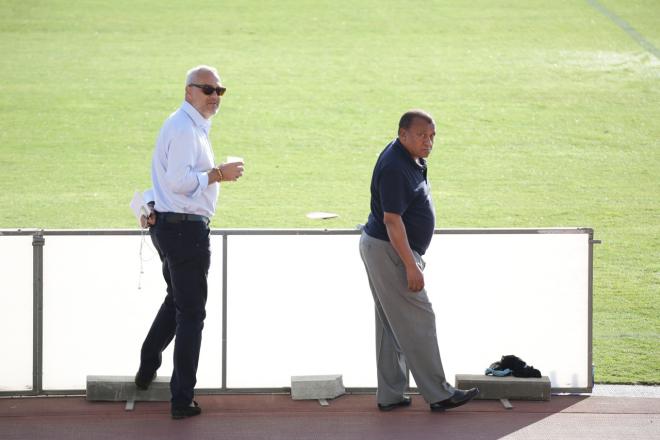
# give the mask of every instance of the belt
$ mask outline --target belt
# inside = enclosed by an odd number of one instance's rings
[[[193,214],[189,214],[169,212],[158,212],[157,215],[158,220],[161,220],[170,223],[193,222],[204,222],[207,226],[210,222],[209,218],[205,216]]]

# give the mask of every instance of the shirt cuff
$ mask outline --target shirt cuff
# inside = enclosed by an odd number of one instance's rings
[[[209,185],[209,175],[204,172],[200,172],[202,173],[197,173],[197,187],[190,195],[193,199],[201,194]]]
[[[204,191],[209,185],[209,177],[208,173],[204,172],[200,172],[202,173],[197,173],[197,183],[199,183],[199,186],[195,192]]]
[[[153,188],[149,188],[143,192],[143,199],[145,203],[154,202],[155,200],[155,196]]]

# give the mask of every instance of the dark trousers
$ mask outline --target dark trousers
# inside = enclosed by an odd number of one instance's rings
[[[210,262],[209,227],[201,222],[186,221],[178,223],[169,223],[162,221],[151,227],[151,238],[162,262],[162,272],[167,285],[167,294],[155,318],[141,349],[141,362],[138,374],[142,377],[151,377],[161,365],[163,352],[174,338],[174,367],[170,384],[172,399],[172,407],[187,407],[193,400],[203,327],[206,314],[205,307],[207,296],[207,278]]]

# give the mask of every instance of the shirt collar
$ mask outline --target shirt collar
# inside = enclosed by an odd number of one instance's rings
[[[206,134],[208,135],[211,125],[210,119],[204,118],[188,101],[184,101],[181,107],[192,120],[196,125],[203,129]]]
[[[408,161],[416,167],[422,169],[426,169],[426,159],[422,158],[419,158],[419,163],[415,161],[408,151],[403,145],[398,138],[394,142],[394,148],[396,148],[399,153],[406,157]]]

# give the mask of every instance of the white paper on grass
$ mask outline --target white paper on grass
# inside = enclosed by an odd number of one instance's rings
[[[325,219],[334,218],[338,217],[338,214],[329,212],[323,212],[317,211],[315,212],[310,212],[306,214],[307,218],[312,219]]]

